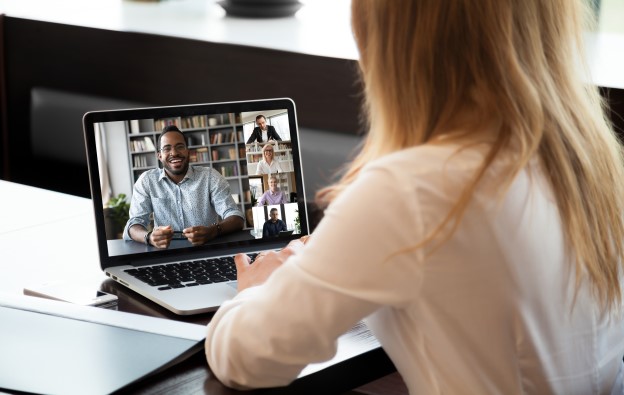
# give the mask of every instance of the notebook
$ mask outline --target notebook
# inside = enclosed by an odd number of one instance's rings
[[[256,254],[268,250],[279,250],[293,240],[309,233],[297,124],[295,103],[287,98],[95,111],[88,112],[82,117],[101,268],[110,278],[152,301],[177,314],[188,315],[215,311],[224,301],[236,295],[236,276],[233,256],[238,253]],[[184,134],[186,150],[180,157],[189,162],[189,168],[212,168],[228,187],[221,190],[218,201],[211,201],[212,210],[224,206],[228,207],[225,217],[237,211],[245,218],[242,230],[218,236],[202,245],[195,246],[178,234],[165,250],[137,241],[124,239],[122,225],[126,223],[129,205],[133,204],[134,185],[139,178],[164,171],[157,155],[159,147],[158,136],[167,125],[176,125]],[[268,188],[268,174],[257,174],[258,162],[263,158],[262,147],[269,143],[274,145],[274,159],[280,163],[279,187],[289,199],[286,204],[257,207],[256,201]],[[292,233],[278,238],[262,238],[262,228],[272,207],[278,207],[279,215]],[[282,141],[248,141],[260,115],[277,131]],[[215,225],[190,223],[196,203],[185,202],[182,209],[176,212],[184,226]],[[159,196],[154,192],[154,198],[169,199],[166,207],[176,210],[173,196]],[[152,215],[146,229],[164,223]],[[216,224],[225,219],[219,217]]]

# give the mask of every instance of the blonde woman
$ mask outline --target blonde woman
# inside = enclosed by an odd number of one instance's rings
[[[323,190],[318,198],[328,203],[325,216],[305,245],[296,243],[278,253],[268,253],[249,265],[246,255],[236,256],[240,293],[217,312],[208,328],[205,353],[215,374],[227,385],[241,388],[283,385],[291,382],[306,364],[326,360],[334,355],[336,338],[359,320],[364,318],[394,363],[412,394],[623,394],[624,331],[621,288],[623,244],[624,166],[621,147],[605,120],[596,88],[583,84],[581,39],[588,0],[468,0],[406,1],[353,0],[352,25],[359,51],[370,128],[364,147],[337,184]]]
[[[271,143],[267,143],[262,147],[263,158],[258,163],[256,171],[256,175],[270,174],[283,173],[279,160],[275,158],[274,149],[274,145]]]

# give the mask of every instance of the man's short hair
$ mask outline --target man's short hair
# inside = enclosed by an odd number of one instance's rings
[[[174,131],[182,133],[178,127],[174,124],[170,125],[168,125],[164,127],[162,133],[171,132],[169,131]]]
[[[159,135],[157,141],[157,145],[159,149],[160,147],[161,140],[164,135],[169,132],[176,132],[185,137],[184,133],[174,124],[172,125],[168,125],[164,127],[162,131]]]
[[[275,208],[271,208],[270,213],[273,213],[271,212],[276,211],[277,213],[278,209],[274,207]]]
[[[257,115],[255,119],[257,123],[257,121],[261,118],[264,118],[266,121],[266,117],[264,115],[260,114],[258,115]]]

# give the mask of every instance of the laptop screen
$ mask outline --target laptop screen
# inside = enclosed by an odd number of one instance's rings
[[[96,111],[85,114],[83,121],[91,187],[102,267],[155,262],[278,248],[309,232],[306,209],[295,107],[291,99],[268,99],[249,101]],[[188,201],[193,194],[183,195],[184,203],[179,205],[180,196],[175,196],[177,186],[168,178],[169,188],[159,189],[166,174],[163,167],[174,166],[188,175],[210,174],[209,186],[197,194],[197,201]],[[242,229],[222,233],[203,244],[193,245],[182,232],[190,226],[215,226],[231,215],[242,217]],[[148,230],[167,225],[173,230],[173,238],[167,248],[157,248],[129,238],[128,225],[139,223]],[[174,124],[184,135],[175,146],[161,144],[159,137],[164,129]],[[193,223],[207,217],[204,212],[214,213],[212,223]],[[167,161],[175,154],[176,160]]]

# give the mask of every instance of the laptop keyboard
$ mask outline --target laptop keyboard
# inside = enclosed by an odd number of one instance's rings
[[[134,277],[151,286],[158,287],[158,290],[168,290],[177,288],[190,287],[236,280],[236,269],[233,256],[227,257],[173,263],[125,270],[125,272]],[[252,262],[258,254],[249,254]]]

